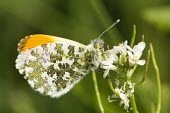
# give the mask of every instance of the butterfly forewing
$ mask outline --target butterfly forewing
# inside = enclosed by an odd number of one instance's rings
[[[27,79],[32,88],[39,92],[52,97],[59,97],[64,94],[68,92],[73,86],[83,78],[83,76],[87,74],[91,68],[90,64],[91,54],[86,48],[86,46],[82,44],[72,41],[66,39],[58,38],[58,40],[56,36],[56,41],[53,43],[49,43],[36,46],[25,50],[20,53],[16,61],[16,67],[19,71],[20,73],[25,75],[25,79]]]

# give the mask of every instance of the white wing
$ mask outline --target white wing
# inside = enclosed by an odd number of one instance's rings
[[[44,36],[51,39],[47,41],[45,41],[38,39],[40,36],[39,34],[37,38],[36,35],[31,35],[32,40],[27,37],[27,39],[23,40],[19,43],[19,48],[18,48],[20,53],[17,58],[16,61],[16,67],[19,71],[20,73],[25,75],[24,78],[27,79],[32,88],[41,93],[53,97],[59,97],[67,92],[88,73],[91,67],[90,64],[91,57],[91,53],[87,50],[85,45],[79,43],[74,41],[58,37],[51,36],[47,35],[41,35]],[[32,45],[33,41],[37,41],[41,40],[40,43],[41,44],[36,43]],[[49,41],[52,39],[54,41]]]

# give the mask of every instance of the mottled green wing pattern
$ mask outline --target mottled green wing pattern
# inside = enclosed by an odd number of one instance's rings
[[[17,58],[16,63],[16,67],[19,71],[20,73],[25,75],[24,77],[28,82],[31,86],[32,88],[41,93],[53,97],[59,97],[64,94],[66,93],[90,71],[91,67],[90,61],[91,59],[91,54],[86,48],[86,46],[76,45],[65,42],[62,42],[58,43],[49,43],[37,46],[33,48],[28,49],[20,53]]]

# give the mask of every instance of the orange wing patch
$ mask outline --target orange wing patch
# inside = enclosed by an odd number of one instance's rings
[[[55,42],[56,37],[48,35],[38,34],[33,35],[27,36],[19,42],[18,47],[18,52],[21,53],[21,52],[26,50],[27,49],[35,47],[39,45],[50,43]]]

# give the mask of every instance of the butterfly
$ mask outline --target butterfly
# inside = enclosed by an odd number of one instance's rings
[[[94,40],[92,40],[90,44],[86,45],[79,43],[75,41],[64,38],[48,35],[40,34],[36,34],[34,35],[26,36],[25,38],[21,39],[19,43],[18,44],[18,53],[19,53],[16,60],[16,69],[18,69],[20,74],[23,74],[25,79],[27,80],[29,84],[34,90],[39,92],[42,94],[57,98],[63,95],[72,89],[74,85],[80,81],[84,76],[88,74],[90,70],[96,70],[99,66],[102,59],[103,50],[104,42],[102,39],[98,38]]]

